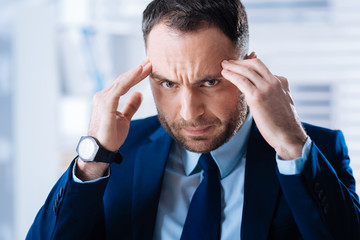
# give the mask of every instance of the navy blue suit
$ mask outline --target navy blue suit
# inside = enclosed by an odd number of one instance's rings
[[[309,157],[301,174],[289,176],[278,174],[275,158],[275,151],[267,144],[253,123],[248,145],[245,178],[244,208],[242,220],[241,235],[243,240],[280,239],[360,239],[360,209],[358,196],[355,192],[355,183],[349,163],[347,148],[341,132],[304,124],[305,129],[313,141]],[[163,175],[172,141],[155,116],[147,119],[132,122],[128,138],[120,150],[124,158],[121,164],[111,164],[111,177],[92,184],[79,184],[72,180],[73,163],[52,189],[44,205],[40,210],[28,234],[26,239],[152,239]]]

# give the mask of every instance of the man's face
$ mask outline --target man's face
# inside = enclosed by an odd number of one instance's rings
[[[221,60],[238,59],[238,53],[230,39],[217,28],[213,27],[200,29],[199,31],[187,33],[178,33],[161,23],[153,28],[148,37],[147,44],[147,55],[152,63],[152,72],[150,79],[153,94],[161,124],[174,139],[190,151],[203,153],[211,151],[221,146],[235,134],[246,119],[247,109],[243,96],[235,85],[224,79],[221,75]]]

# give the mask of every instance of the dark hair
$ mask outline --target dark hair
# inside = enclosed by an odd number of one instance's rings
[[[143,36],[146,44],[148,36],[153,27],[160,22],[164,22],[168,27],[184,33],[198,30],[203,27],[208,26],[217,26],[234,44],[241,51],[241,55],[244,56],[248,50],[248,42],[249,36],[247,16],[244,7],[240,1],[241,0],[153,0],[144,11],[142,25]]]

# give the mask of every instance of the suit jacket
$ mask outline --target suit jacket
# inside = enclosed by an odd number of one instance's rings
[[[355,192],[355,183],[350,166],[347,148],[341,132],[304,124],[305,129],[313,141],[309,157],[301,174],[288,176],[279,174],[275,159],[275,152],[265,141],[253,123],[249,139],[245,172],[245,187],[241,234],[243,240],[278,239],[360,239],[360,218],[359,199]],[[152,239],[164,170],[172,142],[171,138],[161,126],[156,116],[142,120],[132,121],[130,129],[130,133],[120,150],[124,159],[121,164],[111,164],[111,177],[88,185],[73,182],[72,175],[73,162],[53,188],[30,229],[26,239]]]

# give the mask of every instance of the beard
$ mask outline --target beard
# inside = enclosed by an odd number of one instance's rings
[[[195,120],[187,121],[180,119],[171,122],[166,118],[166,114],[157,108],[158,113],[158,117],[161,124],[168,133],[175,141],[186,149],[192,152],[202,153],[206,153],[214,150],[218,148],[224,144],[232,138],[238,131],[241,127],[245,121],[248,114],[248,109],[245,101],[242,95],[240,95],[237,106],[232,112],[230,112],[228,117],[223,121],[216,117],[209,117],[201,116]],[[180,133],[181,129],[188,128],[203,127],[205,126],[212,126],[216,128],[216,133],[210,138],[202,136],[195,136],[187,137]]]

